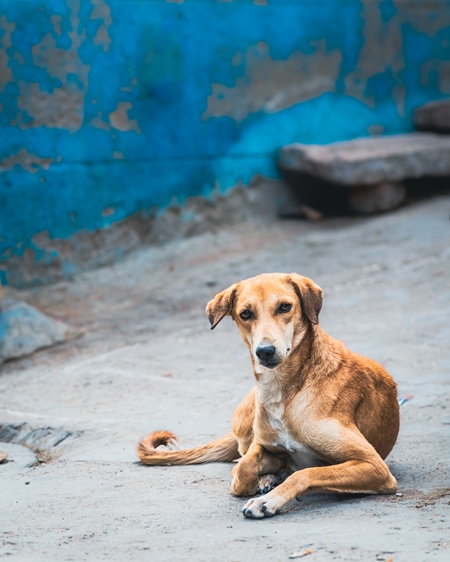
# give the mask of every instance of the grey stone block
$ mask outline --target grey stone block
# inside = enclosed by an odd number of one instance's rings
[[[34,428],[25,422],[18,423],[0,424],[0,442],[14,443],[35,449],[48,450],[56,447],[70,437],[77,437],[82,433],[79,431],[70,431],[59,428],[48,427]]]
[[[39,349],[63,342],[70,337],[69,327],[64,323],[50,318],[28,304],[10,298],[6,298],[1,300],[2,306],[0,313],[0,363],[10,359],[14,359],[31,353]]]
[[[360,138],[344,142],[339,142],[327,145],[316,145],[294,144],[283,147],[280,152],[279,165],[283,169],[310,175],[331,182],[351,187],[374,186],[383,183],[397,183],[410,178],[418,178],[426,176],[441,176],[450,175],[450,137],[427,133],[411,133],[373,138]]]
[[[38,460],[36,454],[31,449],[17,444],[9,443],[4,443],[0,441],[0,448],[7,456],[1,467],[1,472],[3,479],[7,476],[23,474],[37,464]],[[23,480],[25,484],[25,479],[23,479]]]
[[[424,104],[416,109],[413,116],[413,121],[416,128],[423,131],[444,132],[450,133],[450,99],[446,99],[444,100],[434,101]]]

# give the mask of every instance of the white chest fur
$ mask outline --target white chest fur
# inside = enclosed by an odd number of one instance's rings
[[[268,422],[272,430],[272,438],[270,442],[265,442],[263,434],[259,435],[261,438],[261,444],[266,446],[270,450],[278,450],[288,453],[292,461],[292,469],[295,470],[322,465],[323,463],[317,456],[314,451],[291,435],[287,429],[285,423],[285,413],[281,390],[278,383],[278,378],[276,372],[264,370],[258,382],[258,399],[264,410],[264,417],[267,424]],[[273,439],[274,432],[277,438]]]

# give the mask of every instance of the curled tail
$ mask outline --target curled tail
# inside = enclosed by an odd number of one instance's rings
[[[233,433],[230,433],[219,439],[212,442],[207,445],[184,450],[157,450],[158,446],[162,445],[174,449],[177,445],[177,439],[175,435],[168,431],[156,431],[151,433],[140,441],[137,447],[137,453],[142,463],[150,465],[179,465],[196,464],[225,461],[232,461],[239,458],[238,443]]]

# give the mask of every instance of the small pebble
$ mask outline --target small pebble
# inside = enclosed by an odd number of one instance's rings
[[[312,554],[313,551],[310,549],[305,549],[307,550],[296,552],[295,552],[289,555],[289,559],[293,559],[305,557],[306,556]]]

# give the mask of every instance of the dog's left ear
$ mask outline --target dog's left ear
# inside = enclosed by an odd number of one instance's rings
[[[214,329],[217,325],[227,314],[231,314],[234,299],[237,287],[237,283],[232,285],[224,291],[218,294],[207,304],[206,313],[211,325],[211,329]]]
[[[293,285],[300,300],[301,305],[308,319],[312,324],[317,325],[319,322],[318,316],[322,307],[323,297],[323,292],[321,288],[310,279],[306,277],[298,275],[297,273],[292,273],[289,277],[289,282]]]

